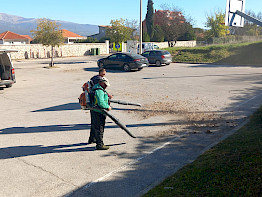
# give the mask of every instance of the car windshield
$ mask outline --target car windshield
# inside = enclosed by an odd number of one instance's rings
[[[168,51],[163,51],[164,56],[165,55],[170,54]]]
[[[145,58],[143,56],[136,54],[131,54],[130,56],[134,58],[135,59]]]

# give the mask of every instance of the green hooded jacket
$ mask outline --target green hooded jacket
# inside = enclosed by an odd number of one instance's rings
[[[103,86],[102,88],[98,82],[93,88],[94,89],[92,90],[97,89],[95,92],[94,101],[94,105],[96,105],[103,109],[108,109],[110,107],[108,103],[108,94],[104,88],[103,90]],[[93,110],[100,113],[102,113],[97,110]]]

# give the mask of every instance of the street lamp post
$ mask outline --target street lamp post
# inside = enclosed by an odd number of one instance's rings
[[[139,38],[140,43],[139,46],[140,44],[139,50],[139,54],[142,54],[142,0],[140,0],[140,40]]]

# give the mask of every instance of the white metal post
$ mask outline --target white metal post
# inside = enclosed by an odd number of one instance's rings
[[[139,54],[142,54],[142,0],[140,0],[140,41]]]

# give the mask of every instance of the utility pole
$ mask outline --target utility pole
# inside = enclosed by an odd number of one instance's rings
[[[140,42],[139,46],[140,44],[139,50],[139,54],[142,54],[142,0],[140,0],[140,37],[139,42],[140,40],[139,44]]]

